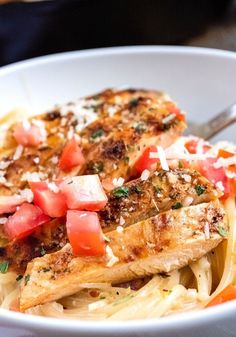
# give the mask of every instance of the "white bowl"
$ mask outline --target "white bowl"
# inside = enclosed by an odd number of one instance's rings
[[[236,53],[209,49],[182,47],[147,47],[122,47],[65,53],[38,58],[4,67],[0,71],[0,114],[2,115],[13,108],[21,106],[29,108],[34,113],[47,109],[56,103],[61,103],[72,100],[80,96],[93,93],[108,87],[132,87],[160,89],[168,92],[188,114],[188,118],[199,122],[207,120],[222,109],[236,100]],[[98,322],[59,320],[25,315],[0,309],[0,318],[1,336],[12,336],[16,337],[27,335],[40,337],[101,336],[155,336],[170,337],[179,336],[184,337],[199,336],[210,337],[234,336],[236,325],[235,315],[236,309],[236,301],[219,306],[196,312],[182,314],[157,320],[113,322],[102,321]],[[217,139],[235,140],[235,126],[221,134]]]

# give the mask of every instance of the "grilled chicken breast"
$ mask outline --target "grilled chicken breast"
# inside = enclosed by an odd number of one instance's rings
[[[125,184],[120,192],[115,189],[108,194],[108,202],[104,209],[98,213],[101,225],[104,232],[108,232],[114,229],[119,225],[126,227],[173,208],[180,208],[183,206],[195,205],[204,202],[208,202],[221,196],[221,193],[214,188],[213,184],[196,172],[185,169],[178,169],[170,171],[157,171],[151,175],[147,180],[143,181],[140,178],[129,182]],[[9,261],[11,267],[20,273],[24,273],[27,263],[37,256],[41,256],[47,253],[51,253],[62,248],[68,242],[65,225],[65,218],[56,219],[38,228],[36,232],[24,239],[11,242],[5,247],[0,249],[0,258]],[[202,193],[199,196],[199,187]],[[120,193],[125,190],[125,193]]]
[[[14,126],[10,128],[7,134],[5,144],[0,154],[1,163],[0,186],[0,195],[7,195],[15,194],[28,187],[27,181],[35,179],[35,175],[43,180],[48,179],[55,179],[61,176],[91,173],[99,173],[102,179],[122,176],[127,180],[130,176],[132,164],[149,144],[160,144],[164,146],[170,145],[183,132],[185,125],[181,118],[177,116],[167,123],[162,122],[164,118],[169,115],[167,97],[159,92],[140,90],[129,90],[117,92],[109,90],[97,95],[83,99],[76,106],[71,103],[63,107],[31,119],[31,123],[41,123],[41,127],[45,133],[47,139],[38,147],[22,147],[17,145],[13,136]],[[76,168],[70,172],[65,173],[58,168],[58,161],[68,138],[72,136],[76,134],[86,160],[85,166]]]
[[[51,301],[76,292],[80,289],[80,283],[87,282],[109,282],[113,284],[156,273],[165,272],[180,268],[199,258],[218,245],[223,239],[219,233],[221,228],[227,230],[224,211],[217,201],[182,208],[165,212],[125,228],[123,232],[114,231],[107,233],[109,244],[106,257],[102,258],[88,258],[74,257],[69,244],[60,251],[37,258],[28,264],[21,290],[20,305],[22,311],[36,305]]]

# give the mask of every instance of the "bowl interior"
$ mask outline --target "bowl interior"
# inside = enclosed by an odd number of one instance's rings
[[[231,103],[236,99],[235,91],[236,85],[236,54],[222,51],[182,47],[125,47],[66,53],[62,54],[39,58],[9,66],[0,69],[0,90],[1,94],[0,107],[0,116],[16,107],[27,107],[35,114],[51,107],[56,103],[63,103],[87,94],[91,94],[109,87],[134,87],[164,90],[170,94],[173,99],[177,101],[181,108],[188,112],[188,119],[193,121],[200,122],[206,121]],[[39,325],[36,324],[36,318],[31,318],[29,326],[37,328],[41,325],[45,330],[47,325],[52,330],[57,330],[60,337],[59,328],[63,330],[62,321],[57,327],[57,323],[42,323],[46,320],[38,318]],[[172,325],[163,320],[159,327],[159,331],[167,332],[166,337],[176,326],[178,319],[171,319]],[[220,135],[217,139],[235,140],[235,127],[231,127]],[[214,316],[219,318],[221,314],[233,312],[234,306],[231,302],[226,311],[220,308],[212,309],[212,313],[218,313]],[[112,324],[97,324],[99,336],[112,330]],[[189,318],[180,318],[181,329],[185,326],[187,330],[194,320],[194,315],[190,314]],[[89,337],[90,326],[83,323],[75,327],[74,322],[71,326],[74,332],[84,330]],[[11,321],[11,313],[4,314],[6,323],[10,321],[17,325],[18,315],[13,313]],[[204,316],[213,321],[213,315],[209,314],[198,313],[196,323],[202,319],[205,323]],[[118,330],[123,333],[129,331],[129,325],[116,325]],[[132,323],[130,326],[137,335],[139,324]],[[140,332],[150,330],[146,321]],[[27,320],[25,315],[21,322],[22,327]],[[96,335],[94,328],[92,333]]]

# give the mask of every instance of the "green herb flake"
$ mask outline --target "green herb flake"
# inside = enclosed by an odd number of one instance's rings
[[[171,207],[173,209],[179,209],[183,207],[182,203],[178,202]]]
[[[42,269],[44,273],[51,271],[50,270],[50,268],[43,267],[45,268]]]
[[[18,275],[16,278],[16,281],[20,281],[23,277],[22,275]]]
[[[26,276],[25,274],[24,280],[26,286],[27,284],[28,283],[30,279],[30,275],[28,274]]]
[[[119,186],[121,187],[117,187],[113,189],[112,193],[114,197],[118,198],[127,197],[129,194],[129,188],[126,186]]]
[[[9,262],[7,261],[2,261],[0,264],[0,273],[4,274],[7,273],[9,265]]]
[[[132,107],[136,107],[138,105],[139,99],[140,98],[134,98],[132,99],[131,99],[129,103],[131,106]]]
[[[133,127],[137,133],[141,134],[142,133],[146,131],[147,129],[146,125],[144,123],[140,122],[141,123],[135,123],[133,126]]]
[[[157,193],[160,193],[164,190],[162,188],[158,186],[154,186],[154,188]]]
[[[88,169],[92,172],[90,173],[97,174],[103,171],[104,167],[104,164],[101,162],[94,162],[92,161],[88,163]]]
[[[129,163],[130,158],[127,156],[126,155],[123,159],[125,164],[128,165]]]
[[[46,251],[43,246],[40,251],[40,255],[43,256],[46,254]]]
[[[134,185],[134,189],[137,194],[141,194],[142,192],[142,190],[140,186],[136,185],[135,187]]]
[[[227,237],[228,235],[227,229],[226,231],[223,227],[218,226],[220,227],[217,227],[217,230],[219,234],[223,237]]]
[[[198,196],[202,195],[205,191],[207,189],[203,186],[201,185],[197,185],[194,187],[196,192]]]
[[[95,131],[94,131],[91,136],[91,139],[96,140],[94,139],[101,138],[104,134],[104,130],[103,129],[99,129]]]

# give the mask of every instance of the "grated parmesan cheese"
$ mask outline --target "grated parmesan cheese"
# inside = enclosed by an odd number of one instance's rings
[[[118,233],[122,233],[124,230],[125,229],[121,226],[117,226],[116,230]]]
[[[150,171],[146,169],[142,172],[140,179],[142,180],[140,181],[145,181],[149,178],[150,174]]]
[[[113,254],[113,251],[112,250],[107,244],[106,248],[106,252],[108,259],[108,261],[106,265],[107,267],[111,267],[120,260]]]
[[[125,224],[125,220],[121,215],[120,218],[119,222],[120,226],[123,226]]]
[[[169,171],[169,167],[167,161],[167,160],[164,149],[160,146],[157,146],[157,150],[159,157],[161,166],[163,170]]]
[[[0,170],[5,170],[11,163],[11,161],[0,161]]]
[[[29,189],[23,189],[25,190],[21,190],[19,191],[21,196],[25,199],[26,199],[27,202],[31,203],[33,200],[33,196],[34,198],[33,192]]]
[[[173,120],[176,116],[176,114],[174,113],[171,114],[162,119],[162,121],[165,125],[166,124]]]
[[[217,181],[219,182],[215,183],[215,185],[220,191],[224,192],[224,187],[222,181]]]
[[[206,239],[210,239],[210,231],[209,224],[207,221],[204,226],[204,231],[205,237]]]
[[[15,152],[13,156],[13,159],[14,161],[19,159],[21,156],[23,152],[24,148],[22,145],[18,145],[16,148]]]
[[[59,191],[60,191],[58,186],[53,182],[49,182],[51,183],[48,183],[48,187],[51,191],[55,193],[59,193]]]
[[[39,164],[40,160],[39,157],[35,157],[33,160],[35,164]]]
[[[112,182],[114,186],[115,187],[119,187],[123,185],[125,180],[124,178],[120,177],[118,178],[114,178]]]
[[[57,156],[53,156],[51,159],[51,161],[53,164],[57,164],[59,160]]]
[[[21,178],[21,181],[28,181],[37,182],[41,181],[42,178],[42,181],[45,177],[45,175],[41,172],[30,172],[28,171],[24,173]]]
[[[0,219],[0,224],[5,224],[7,222],[8,218],[4,217],[3,217],[1,218]]]
[[[227,167],[231,165],[232,165],[236,164],[236,155],[233,156],[228,158],[220,158],[213,164],[214,168]]]

